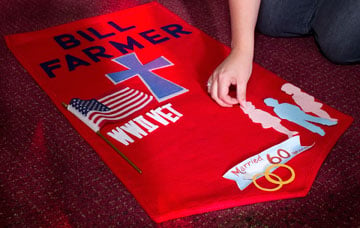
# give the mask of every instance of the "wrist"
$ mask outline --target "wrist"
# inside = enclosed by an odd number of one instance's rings
[[[252,63],[254,54],[253,49],[254,48],[249,48],[233,47],[231,50],[230,55],[237,59],[239,59],[239,61],[244,62]]]

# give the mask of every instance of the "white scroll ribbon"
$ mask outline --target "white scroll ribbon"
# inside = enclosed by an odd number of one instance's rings
[[[300,136],[295,136],[283,141],[283,142],[263,151],[260,153],[246,159],[233,167],[222,176],[227,179],[234,180],[237,184],[240,190],[244,190],[248,185],[252,183],[252,177],[256,174],[264,172],[266,168],[275,163],[279,163],[283,164],[287,162],[293,158],[297,155],[309,149],[315,145],[303,146],[300,143]],[[271,172],[275,170],[274,168]]]

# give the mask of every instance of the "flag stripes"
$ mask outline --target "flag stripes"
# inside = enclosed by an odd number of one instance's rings
[[[106,123],[113,121],[118,121],[130,115],[143,108],[147,105],[153,100],[153,96],[152,96],[140,91],[126,87],[115,92],[99,98],[98,99],[82,100],[78,98],[73,98],[68,106],[68,110],[74,114],[92,129],[95,131],[99,131]]]

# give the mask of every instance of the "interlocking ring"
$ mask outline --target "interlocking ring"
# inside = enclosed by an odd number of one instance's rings
[[[265,171],[265,178],[270,182],[276,184],[280,184],[280,183],[284,184],[288,184],[292,182],[295,178],[295,173],[294,169],[287,165],[283,164],[272,164],[272,165],[268,167]],[[271,178],[270,175],[270,170],[275,167],[282,167],[286,168],[291,172],[291,176],[288,180],[284,181],[283,180],[277,181]]]
[[[266,169],[264,173],[261,173],[254,175],[252,179],[255,186],[259,189],[265,191],[276,191],[280,189],[283,185],[288,184],[294,181],[295,177],[295,173],[294,169],[287,165],[283,164],[272,164]],[[289,169],[290,173],[291,171],[291,176],[288,180],[284,181],[278,176],[269,172],[275,167],[283,167]],[[274,188],[265,188],[260,186],[256,181],[257,178],[262,175],[264,175],[266,180],[274,184],[278,184],[278,186]],[[272,176],[276,178],[278,180],[275,180],[269,176]]]
[[[262,187],[259,185],[258,184],[256,181],[257,177],[264,174],[265,173],[260,173],[253,176],[253,182],[256,187],[261,190],[266,191],[276,191],[280,189],[283,185],[284,184],[280,184],[276,187],[271,189],[270,188],[266,188]],[[272,173],[268,174],[275,177],[280,181],[281,181],[281,178],[278,176]]]

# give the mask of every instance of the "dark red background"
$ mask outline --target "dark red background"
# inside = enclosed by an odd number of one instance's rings
[[[151,226],[152,222],[94,152],[77,134],[30,77],[24,71],[2,43],[1,78],[2,127],[1,132],[2,139],[1,156],[3,163],[0,170],[1,183],[1,217],[5,224],[47,225],[52,226],[65,223],[76,225],[116,225],[117,223],[128,226],[147,225]],[[330,154],[322,167],[309,195],[303,199],[286,200],[241,207],[180,219],[162,224],[162,226],[205,225],[214,224],[238,226],[251,225],[298,225],[337,224],[341,225],[358,224],[357,214],[359,194],[357,190],[359,186],[356,167],[358,155],[358,116],[359,66],[335,66],[321,56],[311,38],[291,39],[276,39],[258,35],[255,61],[308,92],[328,104],[355,117],[355,121]],[[34,2],[6,2],[2,3],[10,15],[5,14],[7,20],[1,20],[0,30],[3,35],[40,29],[67,22],[111,12],[139,4],[135,2],[103,2],[96,6],[85,2],[60,3]],[[182,17],[214,37],[227,44],[229,43],[229,31],[226,6],[222,1],[203,4],[190,1],[182,2],[164,1],[163,4]]]

